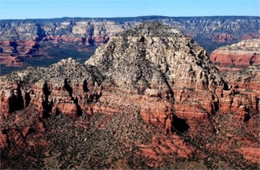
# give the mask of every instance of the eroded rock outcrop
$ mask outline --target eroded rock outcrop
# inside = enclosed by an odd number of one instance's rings
[[[234,40],[234,37],[232,35],[225,33],[220,33],[222,34],[217,34],[213,35],[212,40],[214,42],[221,43],[228,42]]]
[[[186,37],[176,30],[160,24],[150,23],[119,34],[111,39],[106,46],[98,49],[93,57],[86,62],[99,68],[102,73],[110,77],[112,82],[122,91],[129,94],[129,99],[133,93],[142,100],[136,102],[141,104],[142,111],[141,112],[142,116],[147,123],[153,123],[157,124],[162,123],[168,131],[171,131],[171,123],[173,119],[171,113],[174,109],[177,116],[185,119],[190,118],[195,118],[203,120],[207,120],[208,116],[216,111],[215,104],[217,101],[217,96],[214,96],[217,91],[223,90],[225,83],[214,66],[210,65],[206,51],[197,44],[190,38]]]
[[[260,106],[259,102],[260,98],[259,99],[260,90],[259,92],[260,84],[260,76],[259,69],[260,69],[259,65],[255,65],[257,66],[250,66],[247,68],[239,72],[229,73],[226,78],[230,84],[233,92],[233,99],[229,102],[225,102],[226,104],[228,103],[232,103],[235,107],[239,108],[245,112],[247,111],[244,111],[249,109],[247,108],[252,108],[257,111],[259,112],[260,110]]]
[[[260,43],[260,39],[254,39],[250,40],[245,40],[233,45],[227,46],[222,47],[212,52],[210,58],[217,66],[220,70],[225,71],[234,71],[241,70],[249,65],[260,64],[260,49],[259,51]]]
[[[80,104],[90,103],[100,95],[100,86],[102,76],[98,76],[97,72],[94,73],[94,70],[88,71],[89,68],[78,63],[70,58],[67,60],[61,60],[59,63],[55,64],[48,68],[30,68],[20,72],[12,74],[6,77],[1,77],[1,93],[1,100],[4,102],[1,102],[2,113],[7,113],[4,115],[23,108],[31,104],[37,106],[40,116],[43,117],[51,113],[55,114],[61,112],[74,118],[81,114],[84,108],[80,108]],[[13,110],[18,102],[22,103],[22,107]],[[14,86],[10,86],[10,82],[5,87],[6,80],[9,81],[13,82]],[[20,92],[18,97],[14,93],[19,90]],[[23,89],[22,92],[20,89],[21,85]],[[37,75],[33,74],[37,73]]]

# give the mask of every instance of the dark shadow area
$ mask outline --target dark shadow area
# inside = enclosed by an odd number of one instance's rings
[[[146,39],[143,37],[141,37],[139,41],[142,43],[144,43]]]
[[[224,90],[229,90],[227,83],[224,82]]]
[[[219,111],[219,103],[218,99],[216,100],[215,101],[216,98],[213,94],[212,98],[213,96],[213,100],[216,102],[213,102],[214,109],[212,111],[213,115],[214,114]]]
[[[64,82],[64,88],[67,92],[68,90],[69,95],[75,104],[77,108],[77,116],[81,116],[82,114],[82,110],[78,103],[78,99],[73,97],[72,95],[73,91],[72,87],[70,86],[67,79],[65,79]],[[84,86],[83,84],[83,88],[84,90]]]
[[[95,46],[93,45],[95,45],[95,41],[93,39],[89,38],[88,41],[89,45]]]
[[[173,132],[175,130],[181,133],[187,132],[190,127],[189,126],[186,122],[186,120],[176,117],[178,116],[173,116],[173,120],[172,125],[173,123],[173,130],[172,128]]]
[[[77,116],[81,116],[82,114],[83,113],[81,108],[78,103],[78,99],[76,98],[74,101],[75,105],[76,103],[77,111]]]
[[[70,96],[71,98],[72,96],[73,90],[71,86],[68,84],[68,80],[66,78],[64,81],[64,87],[67,92],[68,90],[68,92]]]
[[[244,122],[248,122],[250,120],[251,116],[248,114],[247,114],[244,119]]]
[[[83,82],[83,90],[84,92],[88,92],[89,90],[87,86],[87,81],[85,79]]]
[[[256,54],[254,54],[250,59],[249,64],[252,65],[254,64],[254,59],[256,58]]]
[[[216,112],[220,111],[219,110],[219,102],[214,102],[215,113]]]
[[[50,92],[47,84],[45,81],[45,84],[43,86],[43,94],[45,95],[45,99],[42,103],[43,109],[43,118],[49,117],[50,116],[49,114],[52,110],[52,103],[50,103],[48,102],[48,98],[51,93],[51,90]]]
[[[46,82],[45,82],[43,86],[43,92],[45,96],[45,100],[46,98],[47,97],[51,94],[51,93],[48,88],[48,86]]]
[[[13,52],[15,53],[19,52],[17,50],[18,44],[14,41],[9,43],[12,48],[13,46]]]
[[[82,37],[81,40],[82,44],[86,44],[86,37]]]
[[[40,24],[36,24],[37,30],[37,36],[36,41],[40,41],[45,37],[46,37],[45,31],[43,30]]]
[[[16,94],[12,95],[8,100],[9,106],[9,113],[19,110],[23,109],[24,107],[24,101],[22,95],[22,93],[20,89],[20,85],[19,84],[16,90]]]
[[[26,106],[24,107],[27,107],[30,103],[31,99],[29,93],[25,93],[25,102]]]

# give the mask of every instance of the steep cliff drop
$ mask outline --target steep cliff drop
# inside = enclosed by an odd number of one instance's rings
[[[1,117],[0,142],[2,163],[0,168],[111,168],[115,169],[122,168],[127,169],[146,168],[180,169],[191,168],[201,169],[206,168],[257,168],[259,161],[259,135],[258,131],[259,119],[259,67],[253,66],[243,72],[226,78],[213,66],[208,57],[205,50],[190,38],[170,27],[156,22],[149,22],[113,36],[106,45],[99,47],[94,55],[83,65],[72,59],[63,60],[46,68],[32,67],[0,77]],[[250,81],[244,83],[237,79],[238,76],[251,77]],[[247,86],[252,87],[248,91]]]

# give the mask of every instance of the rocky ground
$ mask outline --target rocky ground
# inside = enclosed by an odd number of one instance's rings
[[[55,169],[60,168],[79,168],[146,169],[150,168],[163,169],[259,169],[260,154],[259,130],[260,90],[259,85],[260,75],[258,66],[251,66],[240,72],[224,75],[212,64],[205,50],[201,47],[191,38],[184,35],[179,31],[168,26],[155,22],[150,22],[139,26],[111,37],[107,44],[99,47],[93,56],[83,64],[71,59],[62,60],[46,68],[40,67],[32,67],[0,77],[1,110],[0,129],[1,168],[14,168],[18,169],[37,168]]]

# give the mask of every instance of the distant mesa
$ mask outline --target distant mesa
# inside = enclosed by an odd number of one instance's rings
[[[216,34],[212,37],[212,41],[214,42],[221,43],[229,42],[235,39],[232,35],[225,33],[219,33],[221,34]]]
[[[260,64],[260,39],[252,39],[248,40],[244,40],[238,43],[222,47],[217,49],[213,51],[210,57],[210,58],[216,65],[220,70],[225,71],[233,71],[242,70],[242,69],[251,65],[255,65]]]
[[[260,33],[252,33],[250,34],[246,34],[241,37],[242,40],[255,39],[260,39]]]

